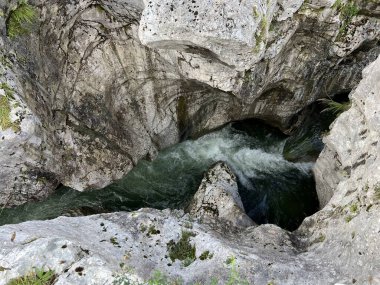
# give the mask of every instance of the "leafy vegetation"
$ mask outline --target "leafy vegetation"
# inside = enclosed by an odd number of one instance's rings
[[[10,128],[11,128],[15,131],[19,131],[19,125],[16,123],[11,121],[10,117],[11,109],[11,104],[9,100],[14,99],[13,94],[13,90],[5,83],[1,83],[0,85],[0,89],[2,89],[6,92],[4,96],[0,96],[0,128],[3,130]]]
[[[236,263],[236,259],[234,258],[233,258],[230,264],[231,266],[230,274],[228,280],[225,284],[226,285],[250,285],[250,283],[246,280],[242,279],[237,269]]]
[[[24,276],[11,280],[7,285],[50,285],[54,283],[56,276],[54,271],[52,270],[45,271],[44,269],[37,269],[36,267],[35,271],[28,274]]]
[[[268,27],[267,19],[264,17],[263,17],[260,22],[258,27],[258,31],[256,31],[255,38],[256,41],[255,46],[254,52],[258,52],[260,50],[261,44],[262,43],[263,43],[267,35],[267,25]]]
[[[7,32],[9,37],[12,38],[29,33],[31,25],[37,18],[37,13],[35,8],[30,5],[25,1],[21,1],[16,8],[10,13],[7,24]]]
[[[337,102],[330,98],[324,98],[318,100],[327,106],[322,112],[330,112],[334,114],[335,115],[339,115],[345,111],[346,111],[351,107],[351,103],[350,101],[346,102]]]
[[[354,214],[358,212],[358,206],[355,202],[355,204],[350,205],[350,212]]]
[[[194,236],[194,233],[187,231],[183,231],[180,239],[178,242],[174,242],[172,239],[167,245],[168,250],[170,259],[174,262],[176,259],[183,261],[183,266],[187,267],[188,266],[196,259],[196,250],[195,246],[191,245],[190,240],[190,238]]]
[[[208,250],[206,251],[204,251],[199,257],[200,261],[201,260],[211,259],[213,256],[212,252],[211,254]]]

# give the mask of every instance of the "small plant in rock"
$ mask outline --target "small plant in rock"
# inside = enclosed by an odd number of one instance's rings
[[[355,202],[355,204],[350,205],[350,212],[354,214],[356,214],[358,211],[358,206]]]
[[[154,225],[150,225],[148,229],[147,236],[150,236],[160,234],[160,231],[156,229]]]
[[[211,254],[208,250],[206,251],[204,251],[199,257],[200,261],[201,260],[211,259],[213,256],[212,252]]]
[[[167,276],[161,272],[159,271],[155,271],[152,278],[151,278],[147,281],[147,285],[179,285],[183,284],[183,281],[179,279],[172,280]]]
[[[374,197],[379,200],[380,200],[380,185],[376,185],[374,189]]]
[[[36,268],[34,271],[24,276],[16,278],[10,281],[7,285],[49,285],[54,284],[55,278],[56,280],[56,275],[54,271],[52,270],[45,271],[43,268]]]
[[[3,130],[10,128],[14,130],[16,132],[20,130],[20,125],[16,122],[12,122],[11,117],[10,119],[11,111],[11,102],[14,98],[13,94],[14,92],[12,88],[7,84],[5,83],[1,83],[0,85],[0,89],[4,90],[5,91],[5,95],[1,96],[0,94],[0,128]]]
[[[117,276],[115,279],[112,284],[115,285],[182,285],[183,281],[179,279],[171,279],[167,276],[158,270],[154,272],[152,277],[148,280],[144,282],[141,282],[133,280],[132,278],[127,275],[123,276]]]
[[[346,3],[345,4],[340,1],[342,0],[337,0],[333,6],[340,13],[339,18],[340,16],[341,23],[338,36],[340,37],[347,33],[348,27],[352,20],[359,12],[359,8],[355,5],[354,1],[350,0]]]
[[[9,37],[12,38],[25,34],[29,33],[31,24],[36,21],[37,17],[37,13],[35,8],[30,5],[25,1],[20,1],[17,7],[12,11],[11,11],[7,21],[7,32]]]
[[[225,285],[250,285],[250,284],[247,280],[243,280],[240,275],[237,269],[236,260],[234,257],[230,264],[231,268],[230,272],[229,277]]]
[[[330,112],[337,116],[346,111],[351,107],[351,102],[337,102],[330,98],[325,98],[317,100],[319,101],[326,105],[326,108],[321,112]]]
[[[346,216],[345,219],[346,223],[349,223],[354,217],[350,215]]]
[[[173,262],[178,259],[178,260],[183,261],[183,266],[186,267],[190,265],[196,258],[196,247],[190,243],[190,238],[195,236],[195,234],[191,232],[185,231],[183,231],[180,239],[177,243],[172,240],[167,244],[168,253],[170,258]]]

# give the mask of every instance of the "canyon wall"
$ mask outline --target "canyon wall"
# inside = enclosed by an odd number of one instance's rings
[[[1,38],[2,91],[12,90],[13,96],[8,98],[11,124],[2,124],[0,134],[2,138],[0,159],[2,187],[0,198],[0,205],[8,207],[45,197],[61,183],[78,190],[101,188],[122,177],[142,158],[153,159],[159,150],[190,136],[195,137],[231,121],[249,118],[259,118],[288,132],[300,124],[307,113],[306,107],[319,98],[349,92],[361,79],[361,70],[379,54],[379,5],[372,1],[308,1],[193,1],[189,4],[178,1],[57,1],[35,0],[28,2],[37,15],[26,32],[21,35],[10,35],[10,19],[20,6],[17,1],[0,2],[2,13],[0,18]]]

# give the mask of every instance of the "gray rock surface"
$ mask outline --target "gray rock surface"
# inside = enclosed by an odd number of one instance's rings
[[[245,227],[252,226],[255,224],[245,212],[238,190],[237,179],[236,177],[226,163],[222,162],[219,162],[214,165],[206,172],[204,177],[198,190],[193,197],[187,210],[192,217],[198,218],[203,222],[207,221],[216,223],[225,222],[236,227]]]
[[[374,199],[376,189],[380,186],[380,174],[378,170],[380,166],[378,155],[380,151],[378,143],[380,135],[379,131],[380,129],[380,57],[368,66],[363,72],[363,79],[355,90],[350,94],[351,108],[347,111],[341,114],[333,124],[329,133],[324,139],[325,147],[316,164],[314,170],[317,186],[319,199],[322,207],[329,203],[331,198],[338,201],[343,199],[342,194],[350,196],[351,192],[361,195],[361,199]],[[342,193],[334,197],[336,192]]]
[[[41,222],[37,221],[0,227],[0,266],[7,269],[0,271],[0,285],[5,284],[10,279],[33,270],[33,266],[37,268],[53,269],[58,275],[57,284],[64,285],[112,284],[115,276],[120,280],[146,280],[157,270],[173,279],[181,278],[187,284],[210,281],[213,276],[220,281],[228,279],[232,270],[236,270],[242,279],[248,280],[250,284],[267,284],[271,282],[275,284],[331,284],[336,278],[334,269],[327,267],[319,270],[323,265],[320,260],[308,260],[298,255],[290,234],[273,225],[265,225],[258,227],[251,227],[239,232],[232,232],[229,227],[215,228],[195,222],[181,211],[161,211],[150,209],[144,209],[131,213],[116,213],[104,215],[71,218],[63,217],[54,220]],[[167,245],[179,241],[184,232],[191,232],[190,244],[194,246],[196,259],[187,266],[183,260],[171,260]],[[208,250],[210,254],[203,260],[199,257]],[[15,232],[15,240],[11,240]],[[227,264],[232,260],[232,264]]]
[[[0,107],[1,118],[0,131],[0,179],[1,183],[0,194],[0,208],[15,205],[20,205],[28,201],[40,200],[46,197],[56,188],[59,183],[56,176],[50,169],[49,165],[43,157],[54,156],[46,148],[45,139],[41,124],[37,116],[34,115],[20,97],[19,83],[13,72],[6,65],[3,69],[0,65],[0,100],[4,100]],[[4,63],[11,64],[3,59]]]
[[[380,57],[363,71],[363,80],[351,95],[352,107],[335,120],[329,135],[325,139],[326,145],[317,162],[315,170],[319,195],[325,205],[322,210],[304,220],[299,229],[290,233],[270,224],[239,229],[224,223],[200,223],[181,211],[144,209],[129,213],[116,213],[82,217],[62,217],[49,221],[32,221],[16,225],[7,225],[0,228],[0,284],[5,284],[11,279],[29,272],[36,268],[52,269],[58,274],[57,284],[107,284],[127,282],[134,284],[142,283],[158,271],[172,279],[181,279],[187,284],[209,281],[215,276],[221,283],[231,277],[231,272],[252,284],[278,284],[301,285],[352,284],[373,285],[380,284],[380,194],[377,176],[378,172],[377,150],[379,97]],[[219,188],[234,189],[234,181],[227,182],[233,176],[222,164],[218,164],[219,179],[213,179],[212,170],[205,177],[202,189]],[[171,251],[181,240],[196,248],[194,256],[174,258]],[[207,182],[208,177],[214,181]]]
[[[313,251],[323,259],[335,261],[342,275],[341,283],[349,284],[355,280],[360,284],[380,284],[380,261],[378,253],[380,249],[380,182],[379,172],[380,162],[378,156],[380,152],[378,144],[379,137],[380,87],[380,57],[363,71],[363,79],[355,90],[350,94],[351,108],[340,115],[332,125],[330,132],[324,139],[325,147],[318,159],[314,169],[317,186],[317,190],[322,210],[305,220],[299,229],[297,234],[304,235],[309,239],[322,241]],[[362,275],[361,279],[356,276]]]
[[[47,195],[60,183],[81,190],[103,187],[126,174],[141,158],[154,158],[158,150],[173,144],[188,136],[197,136],[231,121],[254,117],[262,119],[287,131],[299,124],[305,115],[304,108],[318,98],[349,91],[360,81],[362,68],[379,54],[379,2],[355,1],[357,11],[354,16],[345,17],[349,3],[341,0],[341,5],[333,5],[332,1],[317,0],[303,3],[299,1],[197,1],[188,9],[178,1],[140,1],[136,0],[100,1],[62,1],[30,0],[38,16],[28,34],[12,38],[6,36],[6,20],[17,5],[17,0],[0,2],[3,15],[0,19],[2,56],[11,62],[10,68],[15,77],[13,87],[33,118],[30,124],[39,146],[25,149],[21,155],[11,157],[13,152],[1,152],[1,167],[4,180],[0,196],[17,197],[12,192],[24,193],[22,198],[1,198],[3,205],[9,206]],[[33,158],[34,166],[29,168],[42,175],[24,175],[25,183],[16,185],[12,180],[29,157]],[[12,142],[2,143],[5,150],[10,145],[24,145],[25,140],[20,133],[14,133]],[[37,184],[37,177],[48,177],[47,183]],[[31,184],[38,195],[27,195]],[[189,25],[187,20],[194,18],[198,18]]]

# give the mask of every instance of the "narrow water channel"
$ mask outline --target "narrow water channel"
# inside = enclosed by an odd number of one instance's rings
[[[189,201],[201,182],[204,173],[210,165],[218,161],[226,161],[238,177],[239,190],[247,213],[257,223],[273,223],[290,230],[295,230],[304,218],[318,210],[318,203],[313,176],[311,170],[314,163],[305,161],[301,150],[292,162],[285,159],[283,155],[284,147],[290,139],[275,129],[267,126],[260,122],[251,120],[243,122],[230,123],[223,128],[194,140],[188,140],[160,152],[157,158],[151,162],[143,160],[130,172],[122,179],[103,189],[84,192],[79,192],[66,187],[62,187],[46,200],[41,202],[33,202],[11,209],[2,209],[0,216],[0,225],[31,220],[49,219],[64,215],[71,216],[92,214],[106,212],[135,210],[142,207],[165,208],[183,208]],[[318,146],[310,146],[314,151],[321,148],[321,143],[318,139]],[[291,144],[297,144],[297,136],[293,136]],[[292,147],[288,145],[288,151]],[[313,136],[313,132],[308,139]]]

